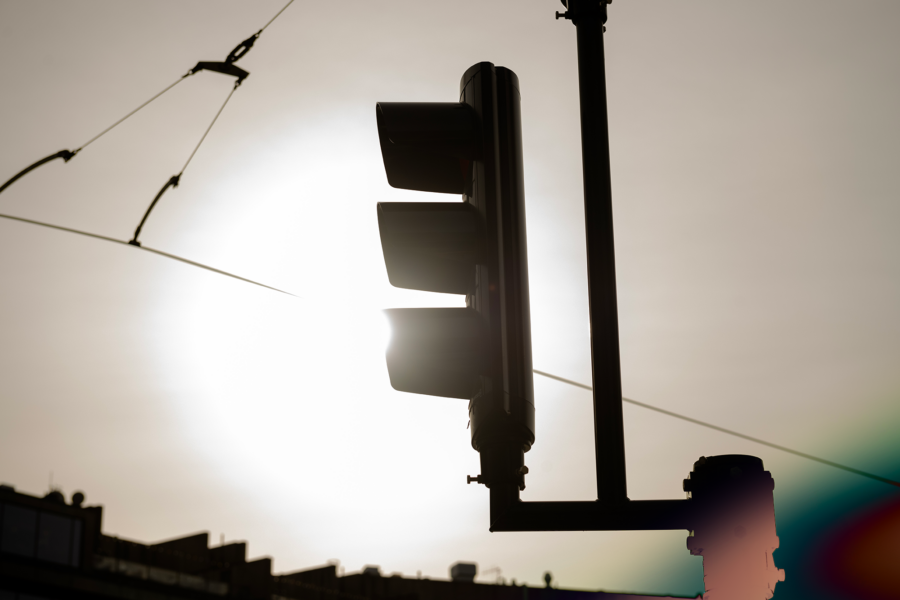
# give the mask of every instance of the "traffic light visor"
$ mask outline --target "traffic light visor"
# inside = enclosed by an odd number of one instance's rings
[[[485,348],[487,340],[487,333],[483,318],[472,308],[412,308],[408,309],[390,309],[385,311],[392,330],[391,341],[386,352],[387,364],[392,387],[400,391],[437,396],[469,399],[474,396],[486,366]]]
[[[380,233],[389,280],[395,287],[445,293],[464,294],[471,293],[475,284],[475,265],[482,259],[484,239],[483,229],[477,211],[472,205],[463,202],[445,203],[407,203],[378,203],[377,208]]]
[[[395,103],[381,102],[376,105],[377,124],[385,168],[389,184],[396,188],[432,192],[461,194],[465,192],[470,174],[471,162],[479,158],[481,145],[478,118],[471,106],[460,103]]]

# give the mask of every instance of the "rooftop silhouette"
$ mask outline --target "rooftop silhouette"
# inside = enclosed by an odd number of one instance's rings
[[[170,599],[235,598],[253,600],[353,599],[436,600],[470,599],[499,600],[577,600],[658,599],[662,597],[553,588],[552,575],[546,572],[542,588],[503,582],[476,583],[477,564],[458,561],[449,567],[449,578],[407,577],[397,573],[383,575],[379,566],[368,565],[360,572],[342,574],[335,563],[274,575],[270,556],[247,560],[247,542],[238,541],[210,547],[209,532],[194,533],[180,538],[154,543],[143,543],[102,534],[102,506],[84,506],[84,493],[76,492],[68,504],[60,491],[52,490],[42,498],[18,492],[11,486],[0,485],[0,600],[44,600],[76,598],[123,598]]]

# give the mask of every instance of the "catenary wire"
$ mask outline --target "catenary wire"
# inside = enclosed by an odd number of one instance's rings
[[[73,151],[76,154],[101,137],[129,118],[174,87],[188,77],[192,73],[187,73],[161,91],[120,119],[79,147]]]
[[[179,177],[185,170],[200,147],[206,138],[208,134],[214,125],[237,88],[239,87],[240,83],[235,83],[235,84],[217,113],[204,133],[200,140],[197,144],[179,173]]]
[[[72,154],[77,154],[82,150],[147,106],[170,90],[192,74],[194,72],[188,72],[130,112],[74,150]],[[295,1],[291,0],[274,15],[256,34],[257,37],[269,26]],[[189,163],[199,147],[199,143],[188,160]],[[205,138],[209,131],[209,128],[203,137]],[[230,99],[230,94],[225,103]],[[222,109],[220,108],[219,114]]]
[[[194,73],[189,72],[184,75],[142,104],[108,127],[73,151],[76,154],[101,137],[132,116],[170,90],[189,76]],[[258,36],[270,25],[292,4],[294,0],[290,0],[283,8],[276,13],[256,35]],[[196,147],[193,154],[192,152],[191,159],[197,149]],[[204,133],[204,138],[207,136]],[[189,157],[188,162],[191,162]],[[226,105],[228,101],[226,98]],[[216,118],[219,117],[217,113]],[[214,118],[213,123],[216,122]],[[220,114],[222,109],[219,110]],[[199,143],[197,147],[199,148]]]
[[[289,0],[289,2],[269,21],[264,27],[260,29],[257,35],[261,34],[262,32],[278,18],[293,2],[295,0]]]
[[[183,166],[180,172],[169,180],[151,202],[144,214],[136,229],[130,245],[140,246],[138,240],[140,233],[146,222],[151,212],[165,191],[170,187],[177,187],[184,172],[197,152],[231,98],[234,92],[240,85],[241,81],[237,80],[228,95]]]
[[[894,486],[900,487],[899,482],[811,455],[740,433],[647,404],[623,397],[622,401],[638,406],[724,433],[763,445],[810,460]],[[592,392],[592,387],[581,383],[538,370],[534,368],[533,373]]]
[[[268,289],[298,298],[295,294],[249,279],[200,263],[179,256],[143,246],[134,246],[123,240],[66,227],[24,218],[0,213],[0,218],[2,218],[76,234],[119,244],[156,254],[174,260],[212,272]]]
[[[831,461],[724,428],[651,405],[623,397],[622,401],[628,403],[698,425],[747,440],[829,466],[894,486],[900,487],[899,482]],[[212,272],[291,296],[297,297],[295,294],[206,265],[173,254],[143,246],[134,246],[123,240],[43,222],[5,214],[0,214],[2,218],[76,234],[136,248]],[[593,391],[593,387],[571,380],[535,369],[535,374],[583,389]]]
[[[623,397],[622,401],[647,409],[763,445],[810,460],[894,486],[900,487],[899,482],[785,447],[667,410],[627,398]],[[125,241],[110,237],[6,214],[0,214],[1,218],[54,229],[136,248],[193,266],[291,296],[297,295],[216,268],[155,249],[141,246],[132,246]],[[586,390],[593,391],[593,387],[542,371],[534,369],[535,374]]]
[[[747,440],[829,466],[900,488],[899,482],[831,461],[724,428],[651,405],[623,397],[622,401],[628,403],[698,425]],[[12,220],[85,236],[136,248],[193,266],[291,296],[298,297],[294,294],[200,263],[162,251],[142,246],[134,246],[123,240],[34,220],[4,214],[0,214],[0,218]],[[535,374],[583,389],[593,391],[593,387],[571,380],[535,369]]]
[[[724,428],[651,405],[623,397],[622,401],[628,403],[698,425],[769,447],[829,466],[900,488],[899,482],[831,461]],[[142,246],[134,246],[123,240],[34,220],[4,214],[0,214],[0,218],[12,220],[76,234],[128,246],[149,252],[193,266],[271,290],[295,297],[295,294],[270,286],[200,263],[162,251]],[[593,391],[593,387],[542,371],[534,369],[535,374],[586,390]]]
[[[244,78],[238,78],[225,100],[189,156],[179,173],[171,178],[149,205],[135,232],[130,244],[136,246],[140,246],[138,239],[141,231],[151,212],[164,192],[171,186],[177,187],[181,177],[220,116],[236,90],[241,84]],[[268,23],[253,36],[244,41],[233,52],[226,61],[233,62],[240,58],[252,47],[253,43],[271,23],[275,21],[294,0],[290,0]],[[237,53],[240,48],[244,52]],[[196,72],[192,70],[188,75]]]

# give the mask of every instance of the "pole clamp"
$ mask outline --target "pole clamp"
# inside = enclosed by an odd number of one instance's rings
[[[602,24],[604,24],[603,30],[605,31],[605,24],[607,20],[607,5],[611,4],[613,0],[561,0],[561,2],[567,10],[563,12],[555,12],[556,20],[563,18],[571,21],[576,25],[578,24],[577,20],[582,17],[599,16]]]

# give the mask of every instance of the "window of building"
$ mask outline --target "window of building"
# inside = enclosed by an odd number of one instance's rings
[[[82,521],[61,515],[10,504],[0,504],[0,552],[63,565],[78,566],[80,562],[80,550],[82,531]]]

